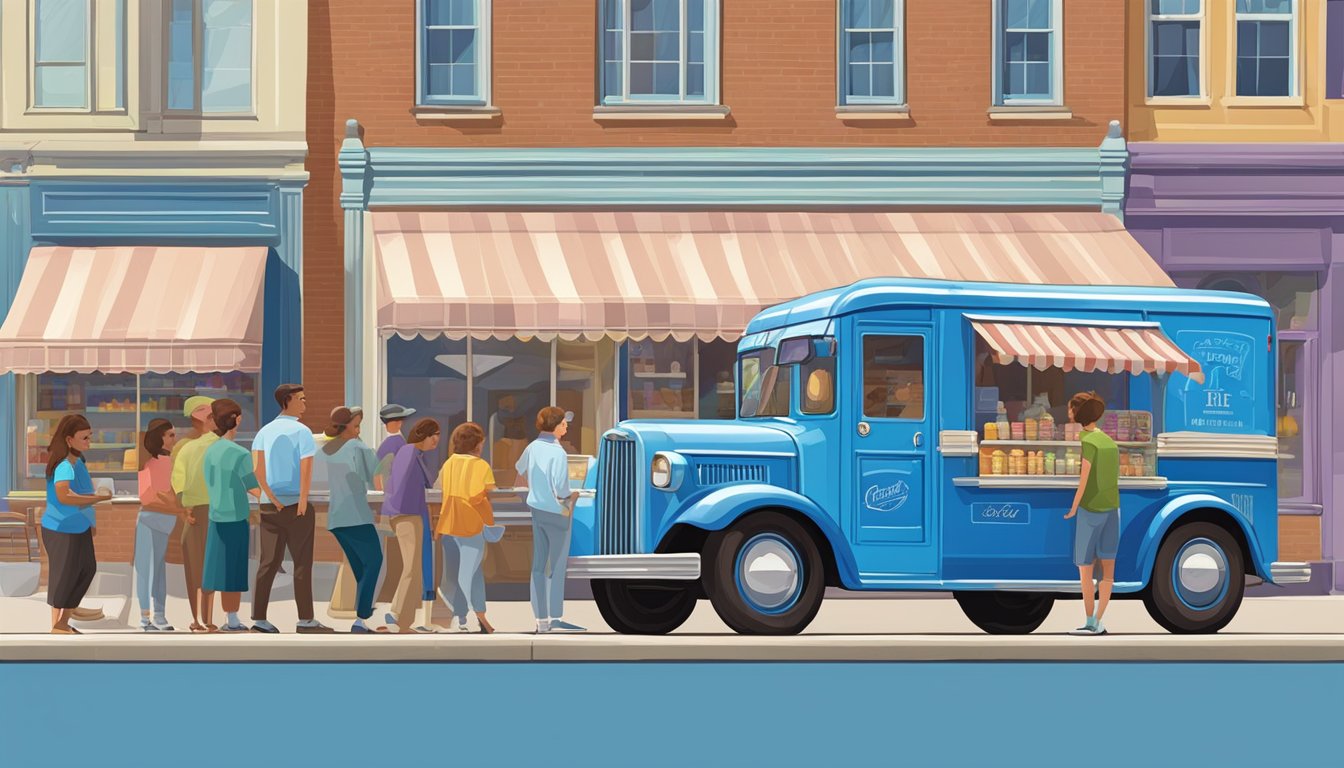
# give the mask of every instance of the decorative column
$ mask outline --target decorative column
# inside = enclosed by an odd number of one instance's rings
[[[1125,183],[1128,161],[1128,152],[1126,142],[1122,135],[1120,121],[1113,120],[1109,123],[1108,131],[1099,148],[1101,187],[1101,210],[1106,213],[1110,213],[1123,220],[1124,216],[1123,206],[1125,191]]]
[[[260,396],[263,420],[268,421],[278,416],[279,408],[270,394],[282,383],[301,383],[302,377],[303,312],[302,294],[303,212],[302,192],[305,182],[301,180],[279,181],[279,242],[267,260],[264,293],[263,364]]]
[[[21,279],[31,245],[30,187],[26,178],[0,175],[0,318],[7,316]],[[0,498],[9,493],[20,459],[14,455],[17,442],[16,431],[24,426],[14,418],[16,403],[16,380],[14,374],[0,375]],[[6,170],[22,174],[23,164],[5,160]],[[5,505],[0,500],[0,509]]]
[[[364,213],[367,206],[369,181],[369,155],[362,142],[358,121],[351,119],[346,122],[346,134],[337,158],[342,180],[340,204],[344,212],[344,251],[345,367],[344,387],[346,403],[362,403],[364,399],[363,374],[366,363],[363,344],[363,334],[367,331],[364,304],[365,281],[364,277],[365,253]]]
[[[1320,444],[1319,472],[1322,504],[1322,558],[1332,569],[1333,591],[1344,592],[1344,433],[1344,394],[1340,394],[1344,386],[1344,230],[1337,225],[1332,234],[1332,248],[1329,254],[1330,262],[1324,272],[1319,297],[1321,395],[1319,428]]]

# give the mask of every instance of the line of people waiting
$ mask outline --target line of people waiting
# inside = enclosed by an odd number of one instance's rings
[[[436,473],[427,460],[440,444],[440,425],[427,417],[416,422],[405,438],[400,431],[415,409],[390,404],[379,412],[389,435],[375,452],[361,440],[363,413],[359,407],[343,406],[332,411],[320,450],[311,431],[299,421],[308,408],[303,386],[285,383],[274,392],[282,414],[258,430],[250,452],[235,442],[244,414],[235,400],[192,396],[183,408],[193,427],[181,438],[168,419],[151,420],[143,436],[134,562],[136,593],[141,610],[140,628],[147,632],[175,631],[166,616],[166,554],[171,533],[178,527],[193,632],[280,632],[267,618],[271,590],[289,551],[300,633],[324,634],[335,631],[314,618],[312,575],[316,512],[310,500],[315,462],[322,462],[329,484],[328,528],[344,552],[355,582],[356,616],[351,633],[436,631],[429,619],[435,597],[433,559],[437,540],[448,582],[444,597],[463,632],[473,611],[482,634],[495,632],[486,615],[483,566],[487,544],[500,540],[504,528],[495,524],[488,493],[496,488],[492,468],[481,456],[486,434],[477,423],[460,423],[450,435],[450,456]],[[80,634],[68,624],[96,574],[94,505],[111,501],[111,491],[96,492],[82,455],[90,448],[92,428],[83,414],[67,414],[52,435],[47,466],[47,505],[41,527],[50,567],[48,595],[54,634]],[[526,486],[533,527],[532,604],[538,633],[584,631],[563,618],[563,590],[573,504],[578,494],[569,488],[566,454],[560,444],[573,415],[552,406],[537,413],[538,436],[516,462],[520,486]],[[367,493],[384,490],[383,506],[400,558],[400,572],[386,574],[397,586],[384,626],[371,626],[377,587],[384,563],[382,537]],[[253,591],[251,627],[239,618],[242,593],[247,593],[251,506],[258,504],[259,559]],[[425,493],[442,477],[442,504],[437,524],[432,526]],[[226,615],[222,627],[212,620],[215,592]],[[413,627],[417,606],[423,610],[424,623]]]

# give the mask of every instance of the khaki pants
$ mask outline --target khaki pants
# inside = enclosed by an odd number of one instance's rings
[[[398,574],[396,590],[390,608],[397,618],[398,627],[401,632],[408,632],[414,623],[422,592],[421,573],[423,522],[418,515],[402,515],[389,518],[394,533],[401,562],[401,568]],[[389,580],[393,574],[389,571]]]
[[[198,620],[199,606],[197,592],[201,586],[203,574],[206,544],[209,521],[208,517],[209,509],[208,505],[192,506],[192,511],[196,521],[194,525],[183,518],[181,524],[180,542],[186,585],[193,619]]]

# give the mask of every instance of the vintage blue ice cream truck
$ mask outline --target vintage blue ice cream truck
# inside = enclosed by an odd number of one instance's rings
[[[1073,520],[1064,520],[1077,487],[1080,447],[1065,408],[1070,395],[1095,390],[1109,405],[1101,426],[1121,445],[1122,530],[1114,584],[1116,596],[1141,598],[1155,621],[1173,633],[1215,632],[1238,611],[1248,576],[1276,583],[1306,581],[1308,564],[1278,562],[1274,318],[1269,304],[1251,295],[1158,288],[1068,287],[878,278],[815,294],[761,311],[741,338],[736,374],[739,417],[732,421],[627,421],[605,434],[589,485],[596,493],[575,512],[570,576],[590,578],[602,617],[620,633],[667,633],[685,622],[700,598],[708,598],[727,625],[740,633],[781,634],[801,632],[819,610],[825,589],[952,591],[968,618],[987,633],[1029,633],[1042,623],[1057,598],[1080,594],[1072,552]]]

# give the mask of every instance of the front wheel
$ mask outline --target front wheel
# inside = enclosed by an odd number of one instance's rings
[[[1168,534],[1160,546],[1148,587],[1143,594],[1144,603],[1151,617],[1168,632],[1184,634],[1214,633],[1226,626],[1239,610],[1245,587],[1244,557],[1240,545],[1227,530],[1213,523],[1198,522],[1179,526]]]
[[[991,634],[1028,634],[1039,628],[1051,611],[1055,598],[1047,594],[1022,592],[965,591],[954,593],[954,597],[968,619],[984,632]]]
[[[822,556],[807,529],[792,518],[776,512],[761,512],[746,517],[727,529],[712,534],[706,544],[704,562],[704,583],[712,604],[722,620],[737,633],[785,635],[800,633],[816,615],[824,596],[825,578]]]
[[[697,585],[693,582],[659,581],[637,581],[602,579],[591,582],[594,599],[604,621],[616,632],[627,634],[661,635],[674,631],[690,617],[697,603]]]

